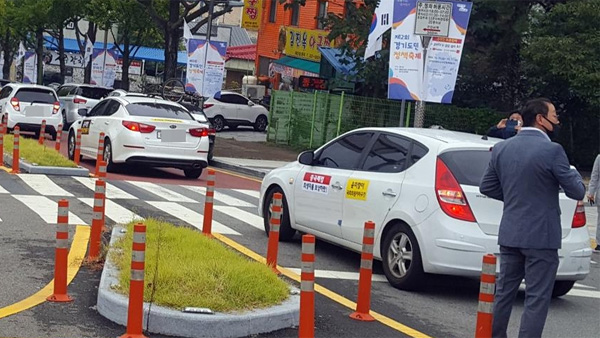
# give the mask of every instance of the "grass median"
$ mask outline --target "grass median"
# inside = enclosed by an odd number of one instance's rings
[[[186,307],[206,307],[219,312],[234,312],[267,307],[282,303],[289,295],[288,285],[277,277],[266,265],[250,260],[215,240],[206,237],[197,231],[148,218],[144,223],[147,227],[146,240],[144,301],[180,310]],[[117,292],[128,295],[130,273],[133,226],[136,222],[130,222],[126,236],[115,243],[109,258],[116,264],[119,270],[119,285],[115,287]]]
[[[19,143],[20,158],[31,164],[35,164],[39,166],[50,166],[54,167],[77,168],[76,164],[65,157],[54,149],[39,144],[37,139],[26,138],[21,136],[19,140],[20,144]],[[4,135],[4,153],[12,156],[14,139],[13,141],[13,135]]]

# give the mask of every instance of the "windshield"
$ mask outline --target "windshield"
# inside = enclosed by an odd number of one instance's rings
[[[39,88],[23,88],[18,90],[15,96],[19,101],[24,102],[31,102],[42,103],[53,104],[58,101],[54,93],[48,90]]]
[[[193,120],[192,116],[188,112],[182,108],[173,105],[158,103],[144,102],[142,103],[135,103],[127,105],[126,108],[131,116],[155,117],[168,118],[175,118],[183,120]]]

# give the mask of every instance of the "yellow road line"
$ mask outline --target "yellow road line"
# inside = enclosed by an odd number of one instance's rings
[[[86,253],[90,231],[90,227],[78,225],[76,228],[68,258],[67,284],[70,284],[78,272]],[[18,302],[0,309],[0,319],[34,307],[46,301],[47,296],[52,295],[54,286],[54,279],[44,287],[44,288],[27,298]]]
[[[412,337],[429,338],[430,336],[418,331],[398,322],[393,319],[374,311],[370,311],[370,314],[379,322],[405,334]],[[266,263],[266,259],[260,255],[225,236],[214,232],[213,236],[220,241],[247,256],[261,263]],[[356,303],[320,285],[315,282],[315,291],[340,304],[347,307],[353,311],[356,309]],[[277,268],[283,275],[297,282],[301,282],[300,275],[278,265]]]
[[[214,167],[209,167],[217,172],[218,172],[232,176],[241,178],[246,179],[260,183],[262,183],[262,181],[261,179],[257,179],[252,177],[241,174],[234,173],[230,171],[216,168]]]
[[[10,173],[11,170],[8,168],[4,166],[0,166],[0,170],[2,170],[6,172]]]

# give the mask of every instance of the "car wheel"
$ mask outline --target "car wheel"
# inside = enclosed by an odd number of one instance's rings
[[[424,276],[420,249],[416,239],[410,228],[404,224],[394,224],[384,235],[382,251],[382,260],[384,273],[389,282],[393,287],[404,290],[413,290],[418,288],[422,284]]]
[[[113,161],[113,154],[112,145],[109,139],[107,138],[106,137],[105,141],[103,158],[106,164],[106,171],[109,172],[113,172],[116,168],[116,166]]]
[[[73,131],[72,130],[69,134],[68,141],[68,156],[69,160],[74,161],[75,157],[74,155],[75,151],[76,140],[75,135]],[[81,156],[80,159],[81,161]]]
[[[254,130],[257,131],[261,132],[266,130],[267,124],[267,117],[263,115],[259,115],[261,116],[258,116],[254,124]]]
[[[62,112],[62,119],[63,131],[67,126],[68,122],[67,121],[66,111],[64,109]]]
[[[201,176],[203,169],[184,169],[184,173],[186,177],[186,178],[193,179],[197,179]]]
[[[213,124],[215,131],[219,132],[223,130],[225,126],[225,121],[223,117],[219,115],[220,116],[216,116],[213,120]]]
[[[563,296],[569,292],[571,290],[575,283],[575,281],[555,281],[552,293],[552,297],[555,298]]]
[[[282,204],[282,214],[280,226],[279,237],[280,241],[291,241],[297,231],[291,227],[289,215],[289,210],[285,194],[283,192],[280,187],[276,187],[268,192],[263,204],[263,213],[264,225],[265,231],[267,236],[269,236],[270,228],[270,224],[271,212],[273,204],[273,195],[276,193],[280,193],[283,195]]]

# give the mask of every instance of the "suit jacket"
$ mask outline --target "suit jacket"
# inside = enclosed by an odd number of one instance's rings
[[[598,155],[595,160],[594,163],[593,168],[590,179],[588,191],[589,194],[595,196],[597,200],[600,194],[598,194],[600,185],[600,155]],[[596,201],[596,203],[600,202],[600,201]]]
[[[535,249],[557,249],[561,247],[561,232],[559,198],[559,185],[568,197],[581,201],[585,195],[585,187],[578,172],[570,167],[566,154],[561,145],[552,142],[542,133],[535,130],[522,130],[516,136],[497,144],[493,147],[491,160],[480,184],[480,192],[490,197],[504,202],[503,213],[499,229],[498,244],[509,247]]]

